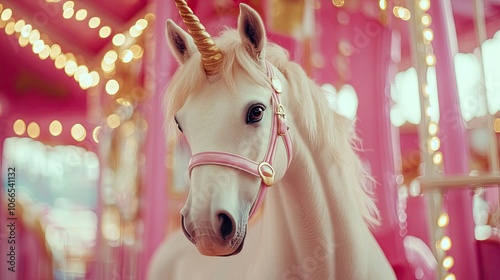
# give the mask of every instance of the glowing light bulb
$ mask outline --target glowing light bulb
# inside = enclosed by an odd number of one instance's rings
[[[430,7],[430,0],[420,0],[419,2],[419,6],[422,11],[427,11]]]
[[[456,280],[456,276],[452,273],[450,273],[446,275],[444,279],[445,280]]]
[[[128,49],[122,52],[121,58],[124,63],[128,63],[132,61],[133,57],[134,56],[132,51]]]
[[[63,14],[63,18],[68,19],[70,19],[74,14],[74,9],[72,8],[68,8],[64,10]]]
[[[494,123],[494,130],[496,133],[500,133],[500,118],[495,118]]]
[[[32,49],[35,54],[39,54],[38,53],[42,52],[42,49],[43,51],[45,45],[43,40],[39,39],[41,40],[37,40],[33,45]]]
[[[85,73],[81,75],[79,82],[80,87],[85,90],[92,86],[93,80],[91,75],[87,73]]]
[[[56,120],[55,120],[51,122],[49,126],[49,132],[54,136],[59,136],[62,132],[62,125],[60,121]]]
[[[87,11],[85,9],[81,9],[79,10],[78,10],[75,16],[75,19],[79,21],[83,21],[87,16]]]
[[[84,140],[86,136],[86,131],[83,125],[76,123],[71,129],[71,134],[72,136],[75,140],[80,142]]]
[[[105,54],[103,58],[103,62],[107,64],[111,64],[115,63],[118,57],[118,55],[116,51],[114,50],[110,50]]]
[[[426,41],[431,42],[433,39],[433,33],[432,29],[428,28],[425,28],[422,33],[423,37]]]
[[[18,40],[20,46],[23,47],[27,46],[29,43],[29,42],[28,38],[27,38],[20,36]]]
[[[92,17],[89,21],[88,23],[89,27],[93,29],[97,28],[100,24],[101,23],[101,19],[98,17]]]
[[[337,7],[342,7],[344,4],[344,0],[332,0],[333,5]]]
[[[441,152],[436,152],[433,157],[433,162],[436,166],[437,165],[441,164],[443,160],[443,156]]]
[[[102,38],[106,38],[110,36],[111,32],[111,28],[108,26],[103,26],[99,31],[99,36]]]
[[[447,213],[442,213],[439,217],[437,221],[438,226],[441,227],[446,227],[444,226],[448,225],[449,221],[449,217]]]
[[[74,2],[72,1],[66,1],[63,5],[63,10],[69,9],[70,8],[74,8]]]
[[[445,236],[441,239],[440,244],[440,248],[444,251],[449,251],[447,250],[451,249],[452,243],[450,237],[446,236]]]
[[[57,69],[61,69],[65,66],[67,62],[67,58],[65,54],[62,53],[58,55],[55,60],[55,65]]]
[[[21,32],[22,29],[25,25],[25,21],[22,19],[21,19],[16,22],[15,23],[14,27],[14,31],[18,33]]]
[[[88,67],[84,65],[79,65],[81,66],[78,66],[74,74],[74,77],[75,81],[79,82],[81,77],[86,74],[88,74]]]
[[[8,22],[5,27],[5,32],[7,35],[11,35],[15,32],[14,27],[15,23],[13,22]]]
[[[12,10],[9,8],[8,8],[4,10],[3,11],[0,15],[0,19],[4,21],[5,21],[9,20],[12,16]]]
[[[379,6],[381,10],[386,10],[387,8],[387,0],[379,0]]]
[[[29,43],[32,44],[33,44],[39,40],[40,40],[40,32],[36,29],[35,29],[31,31],[29,35]]]
[[[119,84],[116,80],[112,79],[107,82],[105,87],[106,91],[109,95],[113,95],[117,93],[119,89]]]
[[[140,31],[142,31],[147,28],[148,22],[144,19],[140,19],[136,21],[135,28]]]
[[[436,59],[434,55],[435,54],[428,54],[425,59],[426,60],[426,64],[429,66],[431,66],[435,65],[436,61]]]
[[[131,27],[130,26],[129,32],[130,36],[134,38],[139,37],[142,33],[142,31],[138,29],[137,28],[135,25]]]
[[[119,126],[121,121],[119,116],[115,114],[110,114],[112,115],[108,116],[107,121],[108,126],[113,129]]]
[[[448,256],[444,258],[442,264],[445,269],[448,270],[454,265],[454,261],[453,257],[449,256]]]
[[[429,141],[429,147],[431,151],[437,151],[440,147],[440,139],[436,136],[432,137]]]
[[[89,74],[92,80],[91,86],[93,87],[98,85],[100,80],[100,78],[99,74],[95,71],[91,71]]]
[[[26,38],[30,38],[29,37],[32,31],[32,26],[31,24],[27,24],[25,25],[21,28],[21,32],[20,32],[22,37]]]
[[[101,126],[97,126],[93,131],[92,136],[93,134],[93,140],[97,143],[99,143],[99,136],[101,128]]]
[[[40,134],[40,129],[39,125],[35,122],[31,122],[28,126],[27,129],[28,136],[32,138],[38,138]]]
[[[428,27],[431,25],[432,21],[432,19],[430,15],[428,14],[424,14],[421,19],[421,22],[423,26]]]
[[[428,130],[429,134],[434,135],[437,133],[438,129],[438,127],[437,123],[433,122],[430,122],[428,128]]]
[[[67,61],[65,66],[64,67],[65,73],[69,76],[73,76],[76,71],[78,67],[77,63],[73,60],[68,60],[70,61]]]
[[[50,54],[50,47],[48,45],[44,45],[43,49],[39,54],[39,58],[42,60],[44,60],[48,58]]]
[[[119,33],[120,34],[116,34],[113,38],[112,41],[113,45],[118,46],[120,46],[124,44],[125,40],[125,36],[123,34]]]
[[[50,57],[51,59],[55,59],[61,52],[61,47],[57,44],[53,44],[55,45],[52,45],[50,52]]]
[[[20,136],[24,134],[26,130],[26,125],[24,121],[20,119],[18,119],[14,122],[13,127],[14,133]]]
[[[137,59],[141,57],[142,57],[143,53],[143,50],[139,45],[135,44],[131,46],[130,49],[132,51],[133,55],[134,58]]]

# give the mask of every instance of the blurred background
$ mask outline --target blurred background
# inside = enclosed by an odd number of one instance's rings
[[[177,65],[165,42],[165,22],[169,17],[184,27],[172,0],[93,0],[77,1],[55,0],[0,0],[0,142],[2,190],[0,194],[0,279],[144,279],[148,263],[158,244],[179,226],[179,214],[189,187],[187,167],[191,152],[185,142],[175,146],[165,140],[162,105],[164,90]],[[500,123],[500,0],[230,0],[194,1],[188,3],[213,36],[225,25],[236,27],[239,3],[247,3],[262,15],[270,40],[286,48],[290,54],[327,93],[327,100],[337,112],[355,121],[364,146],[360,155],[377,182],[377,196],[384,223],[375,235],[400,279],[499,279],[500,247],[498,136]],[[16,218],[15,240],[16,272],[9,271],[9,222]],[[417,178],[423,175],[427,178],[455,179],[455,185],[436,183],[444,188],[427,189]],[[10,214],[8,190],[15,187],[15,215]],[[472,177],[491,179],[480,184],[467,181]],[[10,168],[15,168],[15,185],[11,179]]]

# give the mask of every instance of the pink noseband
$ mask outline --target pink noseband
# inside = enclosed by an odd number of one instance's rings
[[[285,116],[285,111],[280,99],[280,94],[282,91],[282,86],[279,78],[275,76],[272,66],[266,61],[267,74],[273,89],[272,96],[272,105],[275,110],[272,123],[270,140],[267,152],[263,161],[259,163],[253,160],[231,153],[211,151],[198,153],[192,156],[189,165],[189,175],[193,168],[200,165],[220,165],[230,167],[241,170],[253,175],[261,178],[261,184],[258,196],[251,209],[249,219],[251,219],[260,207],[263,201],[267,188],[274,184],[275,171],[272,165],[275,157],[277,146],[277,141],[278,137],[282,137],[285,145],[288,159],[288,167],[292,158],[292,145],[287,126]]]

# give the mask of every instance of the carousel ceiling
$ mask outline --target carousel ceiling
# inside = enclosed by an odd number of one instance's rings
[[[16,114],[24,114],[23,109],[30,113],[51,113],[54,107],[58,107],[58,113],[73,114],[85,114],[87,101],[86,90],[95,86],[97,73],[102,83],[104,79],[102,63],[107,52],[116,48],[119,57],[120,40],[140,35],[141,27],[139,20],[144,19],[148,12],[148,6],[154,0],[95,0],[77,1],[55,0],[29,0],[7,1],[0,0],[0,26],[2,30],[0,37],[0,102],[4,114],[16,107]],[[473,23],[474,13],[473,0],[452,0],[452,6],[461,52],[471,52],[476,47]],[[485,0],[486,23],[500,27],[500,0]],[[363,6],[377,7],[373,0],[341,1],[349,12],[361,11]],[[407,25],[402,20],[394,20],[395,27],[401,31],[403,42],[407,39]],[[83,82],[77,81],[78,66],[87,66]],[[23,40],[18,36],[5,35],[17,32],[22,35],[23,31],[27,34]],[[403,54],[408,53],[409,46],[403,44]],[[394,1],[394,4],[404,5],[406,1]],[[58,66],[57,58],[62,53],[66,58],[61,58]],[[68,66],[64,63],[72,59],[76,61]],[[38,44],[32,44],[38,39],[44,40]],[[5,13],[5,9],[10,9],[13,13]],[[39,35],[33,35],[35,28]],[[494,33],[490,32],[487,36],[491,37]],[[117,60],[111,56],[108,60]],[[140,32],[134,35],[133,30]]]
[[[84,115],[87,108],[86,89],[94,87],[99,80],[105,80],[101,64],[105,53],[128,43],[112,42],[116,40],[137,41],[146,25],[144,20],[150,0],[110,0],[104,1],[94,0],[80,1],[48,0],[44,1],[21,0],[17,1],[0,1],[0,23],[2,30],[0,37],[0,96],[4,112],[22,115],[43,113],[54,114],[53,108],[57,107],[57,115]],[[83,78],[75,83],[79,72],[83,73]],[[117,34],[122,34],[120,38],[115,39]],[[67,66],[70,60],[75,61]],[[8,8],[12,12],[5,12]],[[37,45],[34,41],[41,41]],[[20,36],[13,34],[18,32]],[[132,30],[134,26],[139,27]]]

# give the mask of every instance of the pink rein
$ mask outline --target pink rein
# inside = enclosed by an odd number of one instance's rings
[[[253,160],[231,153],[211,151],[201,152],[192,156],[189,165],[189,176],[194,167],[202,165],[218,165],[230,167],[240,170],[261,178],[261,184],[258,195],[254,203],[250,212],[249,219],[253,217],[262,204],[268,187],[272,186],[274,182],[275,171],[272,165],[276,154],[278,137],[282,137],[286,148],[288,162],[287,167],[290,165],[292,157],[292,145],[287,126],[285,116],[285,111],[281,103],[280,96],[282,90],[282,86],[279,78],[275,76],[272,66],[266,61],[267,74],[270,80],[273,89],[272,94],[272,105],[274,109],[274,114],[272,123],[270,140],[267,152],[262,162],[259,163]]]

